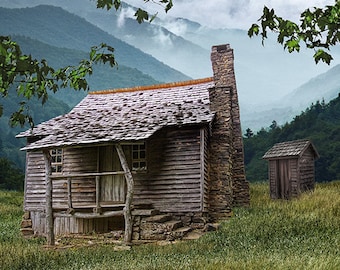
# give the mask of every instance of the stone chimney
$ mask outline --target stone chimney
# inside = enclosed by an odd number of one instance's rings
[[[222,219],[230,216],[232,207],[238,205],[249,205],[249,184],[246,180],[245,176],[243,146],[236,81],[234,71],[234,60],[233,51],[227,43],[227,45],[212,46],[211,57],[215,86],[209,90],[210,102],[211,110],[216,113],[215,121],[212,126],[212,135],[210,141],[209,155],[210,163],[210,190],[209,194],[210,208],[210,212],[215,220]]]

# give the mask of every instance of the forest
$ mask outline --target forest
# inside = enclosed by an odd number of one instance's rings
[[[251,182],[267,180],[267,161],[263,160],[262,157],[268,149],[272,147],[275,143],[300,139],[308,139],[312,141],[320,156],[315,165],[316,170],[315,175],[317,182],[325,182],[340,179],[340,157],[338,154],[340,150],[340,95],[328,103],[321,101],[317,101],[300,114],[294,117],[294,120],[279,127],[274,119],[269,128],[263,128],[255,134],[248,128],[244,135],[244,144],[245,160],[247,179]]]

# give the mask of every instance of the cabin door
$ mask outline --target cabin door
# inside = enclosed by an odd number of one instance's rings
[[[289,160],[288,159],[284,160],[277,160],[277,165],[276,163],[277,169],[277,192],[278,198],[287,199],[291,198],[290,197],[290,175]]]
[[[100,180],[101,185],[100,192],[101,201],[106,202],[123,203],[125,202],[126,188],[126,184],[124,175],[111,175],[109,176],[101,176],[101,182]],[[109,146],[105,147],[100,147],[100,172],[114,172],[123,171],[120,162],[118,155],[114,146]]]

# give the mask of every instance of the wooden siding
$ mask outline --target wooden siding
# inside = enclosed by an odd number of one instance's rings
[[[299,180],[298,163],[298,159],[296,158],[291,158],[293,159],[289,159],[290,178],[290,193],[292,197],[296,197],[300,193],[299,190]]]
[[[313,190],[314,188],[315,179],[314,172],[315,174],[314,154],[311,148],[308,148],[303,154],[299,160],[299,167],[300,181],[299,186],[300,192],[304,192],[306,191]]]
[[[272,199],[278,199],[278,190],[277,171],[276,160],[270,160],[269,163],[269,170],[268,174],[270,186],[270,195]]]
[[[110,175],[108,176],[102,176],[100,180],[100,195],[101,201],[111,201],[123,203],[125,202],[126,190],[126,184],[124,175]],[[99,171],[102,172],[123,171],[120,162],[117,152],[113,145],[105,146],[99,148]]]
[[[202,186],[205,190],[205,184],[200,183],[205,176],[201,177],[202,172],[201,165],[201,138],[200,129],[191,129],[180,128],[164,131],[162,131],[163,135],[155,136],[147,143],[148,172],[135,175],[135,185],[134,204],[143,203],[150,203],[157,209],[163,212],[177,212],[202,211]]]
[[[60,235],[80,233],[85,233],[83,234],[94,232],[100,233],[105,232],[116,229],[122,230],[124,227],[122,219],[116,218],[85,219],[70,217],[56,217],[54,220],[54,231],[55,235]],[[30,217],[32,221],[32,228],[36,234],[41,235],[46,235],[45,218],[45,214],[40,211],[30,211]]]
[[[133,204],[151,204],[157,209],[163,212],[177,213],[206,211],[208,207],[208,176],[207,155],[208,133],[206,128],[168,128],[159,132],[146,142],[147,156],[147,170],[134,173],[135,186]],[[101,171],[121,170],[120,165],[115,162],[116,156],[113,146],[109,146],[78,148],[65,148],[63,155],[63,174],[73,174],[90,173]],[[32,221],[34,231],[39,234],[45,234],[45,188],[43,154],[36,152],[28,152],[28,168],[26,178],[26,186],[25,209],[31,211]],[[54,222],[55,235],[71,233],[86,233],[94,231],[106,231],[109,227],[108,218],[90,219],[77,218],[65,215],[56,215]],[[72,178],[72,199],[73,207],[88,204],[87,210],[81,210],[91,212],[96,202],[96,182],[94,176]],[[68,180],[64,178],[53,178],[53,207],[56,213],[68,209]],[[119,185],[119,193],[108,191],[108,183],[116,182],[108,178],[105,188],[100,191],[105,194],[102,201],[106,201],[109,196],[122,199],[125,195],[125,184]],[[131,167],[131,145],[124,145],[123,149]]]
[[[35,210],[39,210],[43,211],[45,207],[45,195],[46,189],[44,177],[45,169],[43,154],[40,152],[28,152],[27,155],[26,165],[25,188],[24,208],[26,211]]]
[[[63,174],[73,174],[91,172],[97,172],[97,147],[86,147],[84,148],[68,148],[64,149],[63,158]],[[95,194],[96,187],[95,186],[95,177],[80,177],[72,179],[72,201],[74,205],[79,204],[95,204],[96,199]],[[53,207],[58,208],[67,208],[67,179],[53,179]]]

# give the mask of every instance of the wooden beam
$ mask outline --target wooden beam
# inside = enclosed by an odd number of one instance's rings
[[[116,211],[108,211],[101,213],[90,213],[74,212],[73,214],[67,213],[54,213],[54,217],[71,217],[88,219],[101,218],[118,216],[122,216],[124,215],[124,211],[122,210],[118,210]]]
[[[125,177],[127,184],[127,193],[125,203],[124,212],[125,226],[125,230],[124,241],[127,243],[131,242],[132,234],[132,221],[131,206],[133,197],[134,187],[134,183],[131,171],[130,170],[124,153],[121,145],[116,143],[115,147],[117,151],[122,167],[125,173]]]
[[[45,208],[46,214],[46,225],[47,241],[47,245],[53,246],[55,244],[54,227],[53,211],[52,206],[52,188],[53,188],[52,184],[51,173],[52,173],[51,168],[51,156],[49,150],[43,150],[43,151],[45,167],[45,180],[46,190],[45,194],[46,204]]]

